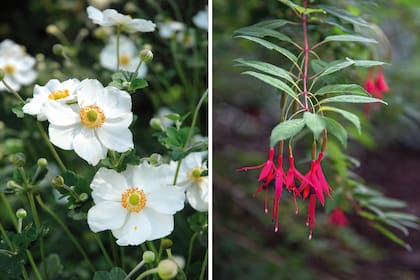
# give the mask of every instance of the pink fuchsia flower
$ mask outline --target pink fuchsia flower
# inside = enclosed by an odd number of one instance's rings
[[[276,168],[273,160],[274,156],[274,150],[272,147],[269,152],[269,156],[268,160],[264,163],[256,166],[244,167],[237,170],[238,171],[245,171],[257,169],[262,168],[262,169],[259,175],[258,182],[262,182],[258,188],[257,189],[254,195],[257,195],[260,191],[264,189],[265,191],[265,212],[268,213],[268,186],[269,184],[275,177]]]
[[[341,227],[347,227],[348,225],[348,220],[341,208],[336,207],[338,208],[333,209],[329,215],[328,218],[328,223]]]
[[[383,74],[382,68],[379,68],[377,72],[376,80],[375,85],[378,91],[382,92],[381,93],[389,91],[389,87],[388,87],[387,83]]]
[[[278,230],[278,224],[279,206],[283,188],[284,180],[284,173],[282,165],[282,157],[280,154],[278,157],[278,164],[275,173],[275,188],[274,201],[272,213],[272,219],[275,220],[275,232],[279,231]]]
[[[368,76],[364,84],[364,88],[368,93],[377,98],[382,99],[383,97],[382,91],[378,89],[376,82],[373,80],[371,71],[369,71]]]
[[[289,155],[289,168],[285,175],[285,178],[284,183],[286,187],[289,192],[292,192],[293,197],[295,206],[295,211],[297,215],[298,213],[298,209],[296,201],[296,196],[299,195],[298,189],[296,185],[296,179],[300,181],[304,181],[305,180],[309,184],[310,182],[306,180],[306,178],[295,168],[294,159],[293,155]]]

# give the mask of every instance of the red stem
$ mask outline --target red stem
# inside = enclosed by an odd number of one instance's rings
[[[307,32],[307,21],[306,14],[302,12],[303,37],[304,35],[304,49],[303,47],[304,55],[304,65],[303,82],[304,92],[303,90],[305,102],[305,111],[309,111],[308,100],[308,94],[307,85],[308,73],[309,53],[309,48]],[[304,7],[306,10],[307,6],[307,0],[304,0]]]

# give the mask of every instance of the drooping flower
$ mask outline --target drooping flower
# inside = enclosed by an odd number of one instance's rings
[[[306,181],[307,184],[311,183],[295,168],[294,159],[294,158],[292,154],[290,154],[289,159],[289,168],[285,175],[285,179],[284,183],[288,191],[291,192],[294,200],[295,209],[295,213],[298,214],[298,209],[296,201],[296,197],[300,194],[299,193],[298,189],[296,185],[296,180],[302,181]]]
[[[7,39],[0,43],[0,68],[4,73],[4,80],[12,89],[16,90],[20,90],[22,85],[28,85],[32,83],[36,79],[37,75],[36,71],[33,68],[35,64],[35,59],[27,54],[26,53],[23,47],[16,44],[12,41]],[[8,90],[4,84],[0,81],[0,90]]]
[[[185,24],[181,22],[175,21],[170,21],[166,22],[158,23],[159,35],[163,38],[168,39],[166,38],[171,38],[173,35],[177,33],[185,30]]]
[[[131,124],[133,116],[131,110],[132,103],[130,95],[126,92],[110,86],[104,88],[99,81],[92,79],[84,79],[76,89],[77,103],[69,105],[56,102],[46,102],[44,111],[50,123],[49,128],[49,134],[51,142],[55,145],[65,150],[73,150],[82,158],[92,165],[96,165],[100,160],[106,157],[108,149],[119,152],[123,152],[127,151],[133,147],[133,143],[132,134],[128,127]]]
[[[198,27],[204,30],[207,30],[208,32],[208,8],[206,5],[205,9],[202,10],[198,12],[197,13],[192,19],[194,24]]]
[[[376,80],[375,85],[378,91],[379,91],[382,93],[389,91],[389,88],[385,79],[382,68],[379,68],[377,72]]]
[[[108,9],[101,11],[94,7],[90,6],[87,9],[88,17],[96,24],[106,27],[115,26],[119,27],[123,31],[130,33],[139,32],[153,32],[156,26],[153,22],[149,20],[139,19],[133,19],[129,16],[118,13],[115,9]]]
[[[120,69],[125,71],[134,72],[136,68],[140,61],[139,52],[134,43],[127,37],[122,35],[120,36],[119,51],[119,55],[118,60]],[[100,62],[103,67],[113,71],[117,70],[117,40],[115,36],[112,36],[109,41],[109,42],[100,53]],[[144,77],[147,72],[147,68],[146,63],[142,63],[138,71],[137,77]]]
[[[341,227],[347,227],[348,225],[348,220],[341,208],[337,207],[331,211],[328,217],[328,222],[333,225],[335,225]]]
[[[32,115],[36,115],[38,120],[43,121],[48,120],[44,112],[45,108],[45,103],[50,102],[54,102],[67,103],[75,101],[76,97],[74,93],[77,87],[80,83],[80,81],[76,79],[71,79],[61,82],[56,79],[52,79],[44,86],[35,85],[34,90],[33,97],[28,103],[24,105],[22,109],[24,113]]]
[[[180,169],[178,178],[177,185],[182,187],[186,187],[186,196],[189,203],[195,210],[203,212],[208,210],[208,176],[201,176],[201,173],[208,168],[202,163],[203,157],[203,153],[199,152],[189,154],[182,162]]]
[[[155,167],[146,163],[136,166],[129,166],[126,171],[119,173],[115,171],[104,168],[99,169],[91,183],[92,195],[95,205],[89,210],[87,219],[90,229],[94,232],[98,232],[106,230],[111,230],[113,235],[117,238],[117,244],[121,246],[138,245],[148,240],[153,240],[167,236],[173,231],[174,223],[174,219],[173,215],[184,207],[185,194],[183,188],[170,185],[175,171],[171,166],[166,164]]]
[[[284,180],[284,173],[282,165],[282,157],[280,154],[278,157],[278,164],[275,173],[275,188],[274,201],[272,213],[272,219],[275,220],[275,232],[277,232],[279,227],[278,214],[279,216],[279,206],[283,188]]]
[[[381,99],[383,98],[382,91],[379,90],[372,76],[371,70],[369,70],[368,76],[364,84],[364,88],[368,93],[377,98]]]
[[[275,174],[276,168],[273,160],[274,156],[274,149],[270,148],[268,160],[266,162],[256,166],[247,167],[239,168],[238,171],[245,171],[257,169],[262,168],[262,169],[259,175],[258,181],[262,183],[260,185],[257,189],[254,195],[257,195],[260,191],[264,189],[265,191],[265,212],[268,213],[268,186],[273,179],[275,178]]]

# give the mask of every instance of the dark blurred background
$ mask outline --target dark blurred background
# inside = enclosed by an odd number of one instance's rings
[[[306,203],[299,203],[299,215],[295,216],[290,196],[283,195],[280,210],[280,229],[278,233],[274,232],[270,217],[263,213],[263,194],[252,196],[257,187],[258,171],[237,173],[236,168],[262,163],[266,160],[271,130],[279,118],[279,99],[272,88],[251,77],[240,75],[241,68],[233,66],[233,60],[240,57],[265,61],[275,64],[281,63],[276,55],[255,44],[232,38],[234,30],[266,19],[287,18],[295,20],[286,6],[276,1],[264,1],[214,0],[214,26],[213,59],[214,71],[214,140],[214,279],[330,279],[420,279],[420,235],[418,230],[411,230],[409,237],[396,230],[391,231],[408,242],[414,249],[410,252],[399,246],[368,226],[367,220],[354,213],[349,206],[344,213],[349,221],[348,227],[338,227],[328,222],[327,212],[331,211],[331,204],[339,202],[326,202],[326,209],[317,208],[317,224],[314,230],[314,238],[309,242],[305,225]],[[359,106],[358,113],[362,120],[363,134],[351,133],[347,154],[360,160],[360,167],[352,167],[350,171],[361,176],[366,184],[390,197],[406,201],[408,206],[403,211],[419,216],[420,182],[420,97],[418,76],[420,72],[420,16],[420,3],[416,1],[391,0],[387,1],[342,1],[310,1],[314,3],[323,3],[347,9],[376,25],[373,36],[381,42],[374,49],[350,51],[358,58],[383,60],[392,63],[384,68],[386,78],[391,90],[383,96],[388,106],[370,108],[369,114],[365,115],[363,106]],[[367,75],[367,69],[351,73],[352,82],[363,85]],[[331,51],[336,53],[345,52],[348,45],[337,45]],[[332,175],[326,178],[331,182]]]

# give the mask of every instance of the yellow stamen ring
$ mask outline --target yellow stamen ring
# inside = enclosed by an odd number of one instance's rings
[[[120,55],[119,56],[119,62],[122,66],[126,66],[126,67],[130,64],[131,60],[131,58],[127,55],[122,54]]]
[[[200,182],[204,179],[202,178],[204,177],[200,176],[204,168],[200,167],[195,167],[197,168],[190,169],[187,173],[187,177],[192,181],[196,182]]]
[[[98,106],[94,105],[89,105],[91,106],[82,107],[80,110],[80,114],[79,112],[81,123],[85,126],[86,126],[90,128],[97,128],[101,127],[105,120],[105,116],[103,112]]]
[[[52,100],[57,100],[65,98],[69,96],[70,95],[68,90],[66,89],[62,90],[53,91],[49,94],[48,98]]]
[[[139,213],[146,205],[147,200],[144,192],[142,189],[134,188],[130,188],[123,193],[121,197],[121,205],[129,211]]]
[[[4,66],[3,70],[5,74],[12,75],[16,72],[16,67],[12,65],[7,64],[7,65]]]

